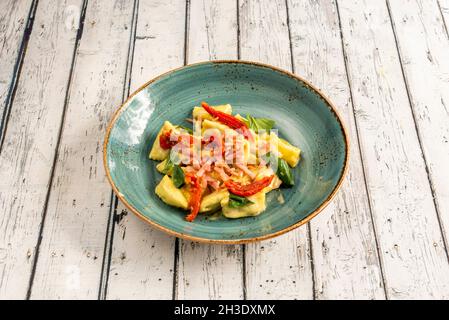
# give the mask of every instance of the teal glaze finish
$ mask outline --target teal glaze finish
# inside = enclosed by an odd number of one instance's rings
[[[120,197],[149,221],[179,236],[201,240],[249,241],[269,237],[306,219],[324,204],[341,182],[347,165],[347,138],[342,124],[326,100],[307,84],[285,72],[264,65],[223,61],[191,65],[168,73],[147,84],[142,90],[130,98],[114,118],[105,145],[105,163],[111,181]],[[231,103],[234,113],[250,114],[256,117],[268,117],[274,120],[280,136],[302,150],[300,163],[294,170],[295,186],[270,192],[267,196],[267,210],[258,216],[233,220],[222,217],[215,219],[200,214],[192,224],[184,220],[186,212],[163,203],[154,192],[156,186],[163,176],[154,168],[158,162],[149,159],[148,154],[158,132],[164,121],[168,120],[174,124],[187,124],[184,119],[191,116],[192,108],[203,100],[212,105]],[[282,205],[277,200],[280,191],[285,201]]]

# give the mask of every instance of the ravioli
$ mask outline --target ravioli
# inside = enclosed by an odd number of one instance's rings
[[[150,159],[155,160],[163,160],[167,158],[169,153],[169,149],[165,149],[161,147],[160,142],[160,137],[163,132],[171,131],[176,129],[169,121],[165,121],[164,124],[160,130],[154,142],[151,150],[149,156]]]
[[[166,204],[184,209],[188,209],[188,203],[182,191],[176,187],[169,176],[165,175],[156,187],[155,192]]]
[[[295,182],[293,170],[300,160],[300,149],[281,138],[271,130],[275,122],[266,118],[244,117],[238,114],[233,117],[231,104],[211,106],[202,101],[201,106],[195,106],[192,113],[193,123],[193,130],[185,129],[180,125],[174,125],[168,121],[165,121],[154,142],[149,155],[150,159],[160,161],[156,166],[156,170],[164,175],[156,187],[155,192],[165,204],[190,211],[186,217],[186,221],[194,221],[198,213],[209,214],[219,211],[224,218],[235,219],[259,215],[267,209],[266,194],[282,186],[291,187]],[[277,149],[272,153],[274,145]]]

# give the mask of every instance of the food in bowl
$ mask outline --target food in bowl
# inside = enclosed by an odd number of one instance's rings
[[[200,106],[194,106],[192,114],[192,128],[165,121],[154,142],[149,155],[150,159],[160,161],[155,167],[163,176],[154,191],[164,203],[190,212],[184,218],[191,223],[199,213],[212,213],[220,211],[224,217],[233,219],[260,215],[266,208],[266,194],[282,185],[288,187],[294,186],[293,168],[296,168],[300,159],[300,149],[278,136],[274,121],[267,118],[256,118],[250,115],[244,117],[238,114],[232,116],[232,108],[231,104],[212,106],[203,101]]]

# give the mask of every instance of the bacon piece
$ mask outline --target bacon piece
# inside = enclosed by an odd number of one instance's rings
[[[201,165],[199,161],[196,157],[194,157],[192,163],[194,169],[199,170],[201,167]]]
[[[253,180],[256,176],[256,174],[254,173],[244,165],[242,164],[237,164],[239,163],[235,164],[236,167],[240,169],[246,174]]]
[[[225,172],[230,175],[235,175],[237,173],[235,169],[230,167],[229,166],[227,163],[223,163],[223,165],[222,166]]]
[[[207,180],[208,185],[209,185],[215,190],[217,190],[219,187],[219,181],[210,176],[206,175],[205,178],[206,182]]]
[[[204,163],[202,167],[198,170],[196,174],[197,174],[198,178],[199,177],[203,176],[205,172],[209,172],[211,169],[211,163],[210,161],[206,161],[208,162]]]
[[[229,180],[229,176],[226,174],[222,168],[215,166],[214,169],[215,173],[216,171],[220,177],[223,181],[225,181]]]

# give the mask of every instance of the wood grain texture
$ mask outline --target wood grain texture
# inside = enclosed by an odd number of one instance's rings
[[[449,290],[449,266],[440,229],[423,158],[409,102],[387,7],[385,3],[366,1],[338,1],[349,77],[359,135],[363,161],[366,169],[366,177],[374,221],[378,237],[385,279],[387,295],[390,299],[448,298]]]
[[[190,13],[188,31],[188,40],[187,63],[192,63],[210,60],[225,59],[237,59],[238,52],[237,25],[237,1],[205,0],[190,0]]]
[[[242,246],[238,245],[221,246],[180,240],[179,251],[176,299],[243,299]],[[187,63],[193,63],[207,60],[222,59],[237,59],[238,44],[237,35],[237,1],[197,0],[190,0],[188,36],[188,46]]]
[[[30,37],[27,53],[23,61],[22,74],[17,85],[17,90],[11,111],[9,124],[0,158],[0,228],[0,298],[25,299],[32,269],[45,203],[62,115],[75,44],[76,29],[66,28],[64,12],[67,5],[81,6],[82,0],[56,1],[45,1],[37,9],[35,21],[37,27]]]
[[[361,161],[350,93],[344,63],[337,10],[335,2],[326,0],[314,1],[288,0],[289,18],[293,56],[294,72],[303,76],[317,86],[333,101],[341,115],[349,132],[351,144],[351,166],[345,181],[336,197],[325,210],[310,222],[315,281],[315,298],[320,299],[385,299],[381,271],[364,178],[363,166]]]
[[[257,299],[384,299],[449,298],[449,263],[446,249],[449,239],[449,73],[449,0],[386,0],[382,2],[363,0],[228,0],[146,0],[124,1],[89,0],[83,33],[77,31],[83,0],[42,0],[38,2],[31,0],[1,0],[0,5],[0,120],[6,113],[9,120],[0,155],[0,299],[46,298],[121,299]],[[349,130],[351,138],[351,168],[343,186],[333,202],[309,224],[275,239],[243,246],[217,246],[177,240],[151,227],[137,218],[113,197],[103,169],[101,147],[106,126],[112,113],[127,94],[158,74],[187,63],[217,59],[236,59],[239,51],[242,59],[260,61],[293,71],[310,80],[335,102]]]
[[[155,229],[139,219],[120,203],[117,208],[107,295],[107,299],[171,299],[173,294],[174,258],[174,251],[175,239]],[[139,0],[137,27],[131,78],[131,91],[135,90],[152,78],[166,71],[183,65],[184,61],[185,20],[186,4],[185,0],[158,1],[154,0]]]
[[[406,1],[401,5],[396,1],[389,1],[390,13],[395,33],[406,82],[422,148],[426,162],[436,205],[440,220],[445,231],[446,247],[449,236],[449,116],[449,40],[437,1]]]
[[[102,162],[102,143],[106,126],[114,109],[119,105],[122,99],[132,15],[133,3],[125,0],[108,1],[90,0],[87,7],[83,33],[77,53],[74,72],[61,139],[42,238],[31,296],[36,299],[42,298],[63,299],[76,298],[93,299],[98,297],[103,251],[108,217],[111,189],[105,175]]]
[[[20,1],[14,0],[4,0],[0,2],[0,127],[0,135],[2,135],[4,130],[4,120],[5,110],[11,99],[12,88],[16,82],[18,70],[22,59],[24,48],[25,32],[30,12],[33,2],[32,0],[24,0]]]
[[[281,236],[264,242],[248,244],[246,248],[246,290],[248,299],[313,299],[313,279],[310,248],[308,238],[308,226],[306,225]],[[285,1],[281,0],[271,1],[264,1],[246,0],[240,2],[239,14],[241,59],[264,62],[288,70],[292,69],[291,60],[289,34],[287,23],[287,10]]]

